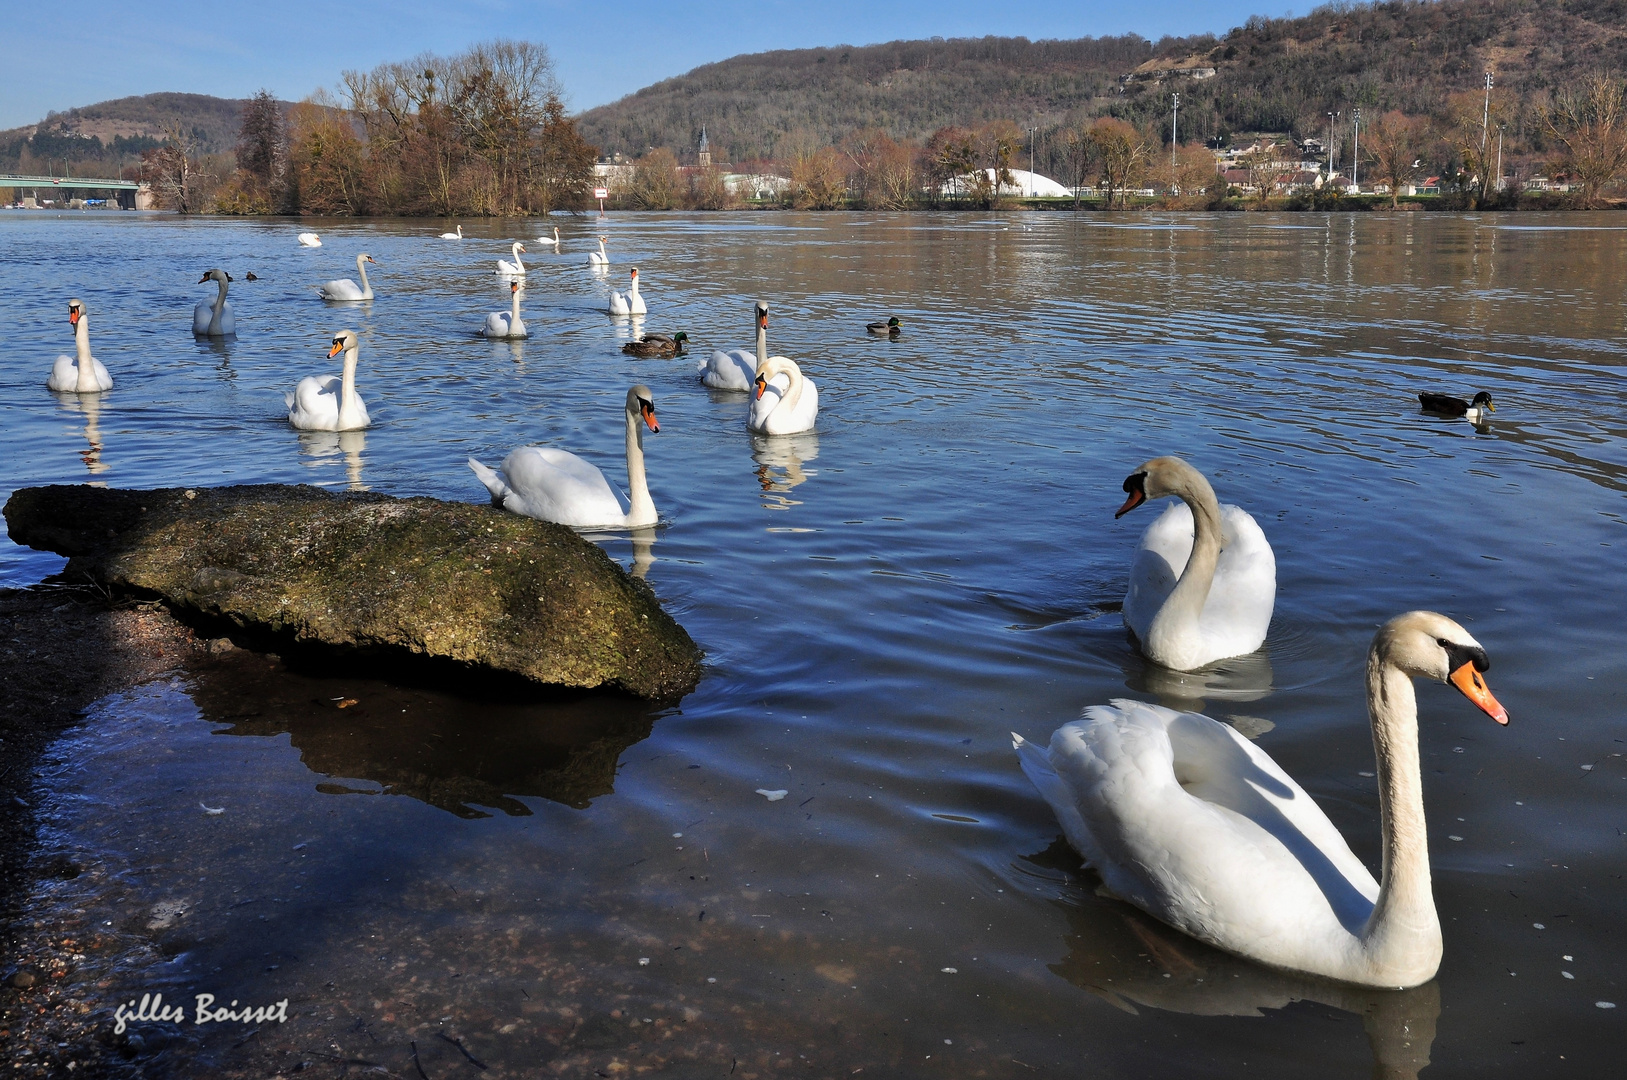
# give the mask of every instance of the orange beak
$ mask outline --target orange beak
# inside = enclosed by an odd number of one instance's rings
[[[1470,661],[1463,664],[1449,675],[1450,682],[1467,698],[1479,708],[1501,725],[1507,725],[1509,721],[1507,712],[1492,695],[1483,678]]]
[[[653,408],[646,406],[641,409],[641,411],[644,421],[652,432],[659,432],[659,428]]]
[[[340,341],[335,341],[332,346],[329,353],[327,354],[330,359],[343,350],[343,343]]]
[[[768,325],[768,318],[766,312],[760,316],[759,323],[760,327],[766,329]]]
[[[755,397],[760,399],[764,392],[766,387],[766,381],[760,376],[755,379],[756,392]]]
[[[70,309],[70,324],[76,326],[78,321],[81,316],[81,312],[79,308]]]
[[[1146,499],[1145,494],[1139,490],[1132,490],[1124,504],[1118,510],[1114,515],[1116,519],[1142,504]]]

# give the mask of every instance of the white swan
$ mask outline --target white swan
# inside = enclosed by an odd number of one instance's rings
[[[193,333],[198,336],[235,336],[235,314],[227,298],[228,284],[234,280],[227,272],[217,268],[207,271],[199,280],[198,285],[212,280],[218,284],[217,297],[212,301],[199,301],[194,309]]]
[[[297,235],[297,240],[299,245],[309,247],[322,247],[322,242],[318,234],[313,232],[305,232]]]
[[[1484,650],[1459,624],[1434,612],[1413,611],[1394,618],[1379,630],[1367,655],[1367,702],[1378,766],[1383,883],[1376,882],[1318,806],[1268,755],[1230,728],[1207,717],[1127,700],[1087,708],[1082,718],[1057,730],[1047,751],[1012,735],[1023,769],[1055,811],[1069,841],[1101,875],[1108,890],[1175,928],[1227,951],[1279,968],[1375,987],[1404,988],[1421,984],[1435,975],[1443,949],[1439,921],[1433,904],[1419,757],[1414,676],[1448,681],[1501,725],[1509,720],[1478,674],[1489,666]]]
[[[520,306],[521,294],[525,287],[523,282],[515,279],[510,286],[513,299],[511,311],[495,312],[489,313],[480,332],[481,335],[490,338],[524,338],[529,335],[524,323],[520,317]]]
[[[601,235],[597,237],[599,244],[599,252],[589,252],[587,261],[590,266],[608,266],[610,261],[605,249],[606,236]]]
[[[440,238],[446,240],[460,240],[464,239],[462,234],[461,223],[456,228],[455,232],[440,234]]]
[[[361,281],[360,287],[351,279],[336,279],[316,287],[323,300],[338,301],[374,300],[374,294],[367,277],[365,263],[377,263],[370,255],[364,253],[357,256],[356,261]]]
[[[555,225],[553,229],[554,234],[552,238],[546,237],[539,237],[535,240],[538,244],[551,246],[557,253],[561,243],[558,229]]]
[[[95,393],[110,390],[114,384],[110,375],[102,363],[91,356],[88,335],[88,321],[86,308],[81,300],[74,298],[68,301],[70,323],[74,329],[76,357],[59,355],[54,362],[52,372],[47,381],[48,389],[58,392]]]
[[[365,404],[355,390],[355,375],[359,354],[359,340],[352,330],[340,330],[333,335],[329,359],[344,350],[342,375],[308,376],[300,380],[294,391],[285,393],[289,421],[297,430],[344,431],[366,428],[371,424]]]
[[[497,268],[493,273],[506,276],[523,276],[527,272],[519,256],[525,251],[524,245],[517,241],[512,244],[511,251],[514,260],[513,264],[499,258]]]
[[[815,425],[818,409],[818,391],[814,382],[804,377],[795,363],[786,357],[769,357],[756,371],[754,377],[755,393],[748,418],[748,430],[762,434],[791,434],[811,430]]]
[[[768,324],[768,303],[760,300],[755,302],[754,317],[756,340],[755,356],[743,350],[714,351],[709,358],[697,362],[697,370],[704,385],[715,389],[743,391],[751,391],[756,370],[767,361],[766,331]]]
[[[647,306],[640,293],[638,271],[635,267],[631,272],[631,284],[628,292],[624,294],[614,290],[610,292],[608,312],[613,315],[642,315],[647,313]]]
[[[1258,649],[1265,639],[1274,604],[1276,582],[1274,553],[1260,528],[1248,514],[1235,506],[1220,506],[1209,483],[1199,471],[1177,457],[1159,457],[1145,463],[1123,483],[1128,498],[1115,516],[1121,516],[1147,500],[1171,495],[1180,499],[1146,529],[1132,563],[1123,613],[1144,654],[1154,662],[1179,671],[1194,670],[1221,659],[1248,654]]]
[[[567,451],[535,446],[520,447],[510,453],[496,472],[471,457],[467,464],[490,492],[493,503],[517,514],[576,527],[636,527],[656,524],[657,514],[647,486],[640,420],[653,432],[659,432],[651,391],[642,384],[630,388],[625,402],[626,450],[630,500],[612,487],[598,468]]]

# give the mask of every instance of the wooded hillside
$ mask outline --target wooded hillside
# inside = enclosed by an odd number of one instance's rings
[[[1627,65],[1627,0],[1401,0],[1370,5],[1333,3],[1301,18],[1254,18],[1220,38],[1205,36],[1148,42],[1136,36],[1032,42],[1022,38],[942,39],[751,54],[707,65],[581,115],[582,134],[606,151],[638,156],[652,146],[692,153],[704,124],[718,160],[773,157],[779,140],[798,127],[833,146],[858,129],[879,127],[895,138],[919,141],[943,125],[975,127],[993,119],[1052,130],[1097,114],[1117,115],[1140,125],[1167,121],[1170,91],[1182,93],[1182,138],[1220,139],[1235,131],[1278,131],[1310,136],[1325,132],[1328,111],[1393,110],[1420,116],[1445,116],[1451,94],[1481,89],[1484,70],[1495,70],[1503,98],[1520,104],[1507,110],[1511,133],[1526,135],[1534,109],[1556,90],[1573,86],[1589,71],[1621,72]],[[1217,72],[1206,80],[1159,72],[1182,62]]]
[[[0,132],[0,171],[61,174],[67,172],[115,176],[122,167],[137,164],[143,151],[159,146],[166,139],[166,128],[176,125],[194,141],[199,154],[227,153],[237,141],[244,100],[181,93],[157,93],[111,100],[50,114],[38,124]]]

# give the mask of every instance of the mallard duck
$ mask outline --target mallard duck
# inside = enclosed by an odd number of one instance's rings
[[[1470,402],[1450,395],[1430,392],[1420,392],[1418,396],[1423,411],[1448,416],[1463,417],[1473,423],[1481,423],[1489,417],[1489,413],[1496,411],[1489,392],[1479,391]]]
[[[901,322],[898,317],[893,316],[884,321],[869,322],[866,327],[871,334],[893,336],[901,334]]]
[[[681,355],[688,336],[684,331],[679,331],[672,336],[656,333],[647,333],[639,340],[625,343],[622,347],[623,354],[644,358],[668,358]]]

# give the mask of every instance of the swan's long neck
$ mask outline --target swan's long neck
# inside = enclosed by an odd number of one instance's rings
[[[364,294],[371,294],[370,286],[365,268],[365,257],[359,255],[357,261],[358,272],[361,279],[362,290]],[[351,362],[348,358],[351,354],[347,353],[347,364]]]
[[[91,354],[88,336],[88,316],[81,314],[75,327],[76,367],[77,375],[76,390],[80,392],[97,391],[100,387],[95,377],[94,364]]]
[[[636,402],[626,410],[626,451],[630,508],[628,516],[629,522],[643,524],[652,523],[656,518],[656,513],[647,483],[642,442],[641,419]]]
[[[786,392],[774,410],[784,409],[788,413],[793,411],[799,402],[805,387],[805,382],[799,368],[789,366],[783,369],[788,376],[789,382]]]
[[[524,269],[521,257],[520,245],[516,243],[511,247],[512,255],[514,260],[514,264],[518,270],[523,271]]]
[[[520,290],[513,290],[512,310],[511,313],[512,322],[516,324],[520,321],[520,308],[521,294]]]
[[[599,254],[602,261],[607,261],[607,254],[604,239],[599,239]]]
[[[635,275],[631,280],[630,290],[628,294],[629,302],[639,297],[639,284],[638,279]]]
[[[758,371],[766,364],[768,355],[766,339],[767,335],[765,322],[760,317],[757,321],[756,338],[756,364]]]
[[[1194,536],[1191,554],[1177,584],[1165,601],[1148,630],[1149,646],[1162,654],[1174,651],[1173,642],[1163,644],[1164,640],[1190,633],[1196,626],[1212,586],[1223,541],[1223,531],[1218,501],[1206,479],[1194,471],[1175,493],[1187,504],[1193,515]]]
[[[1361,939],[1371,962],[1378,966],[1428,964],[1432,973],[1441,951],[1440,927],[1433,900],[1420,767],[1416,700],[1411,678],[1375,653],[1369,657],[1367,676],[1368,703],[1377,762],[1383,848],[1380,893]]]
[[[342,422],[349,419],[356,407],[357,397],[355,386],[355,377],[359,355],[359,345],[353,345],[344,352],[339,408],[339,414]]]
[[[222,277],[217,280],[218,292],[208,330],[210,335],[219,335],[221,331],[221,323],[228,290],[228,282]]]

